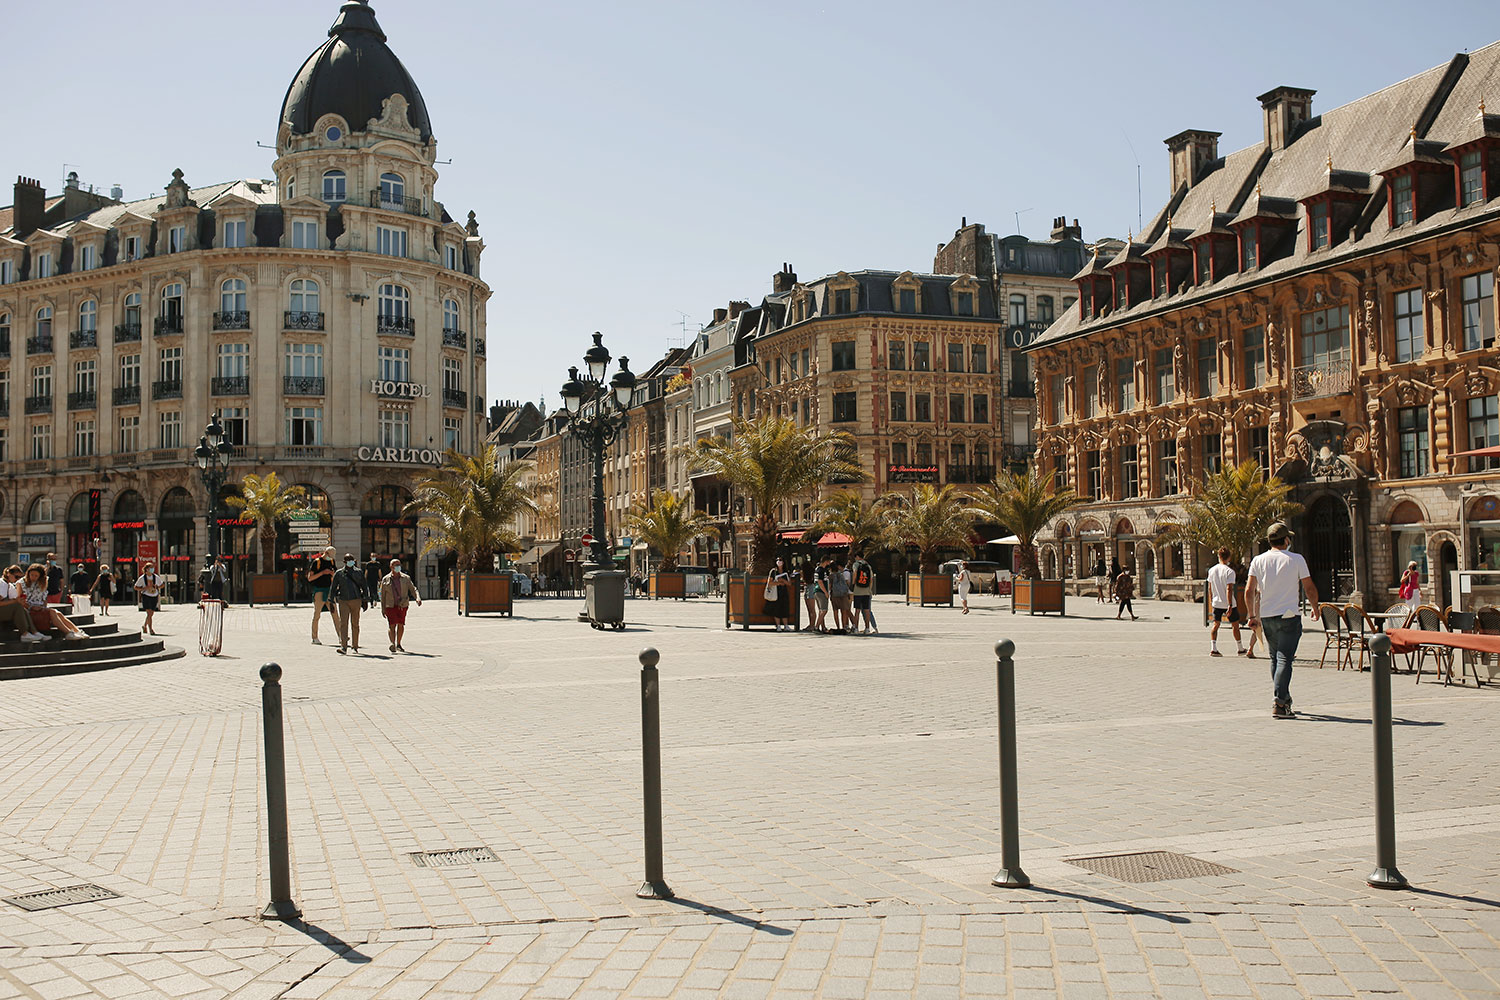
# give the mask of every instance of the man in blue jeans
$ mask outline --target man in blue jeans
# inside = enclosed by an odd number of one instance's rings
[[[1294,718],[1290,685],[1295,655],[1302,632],[1298,590],[1305,590],[1315,619],[1320,613],[1319,597],[1303,556],[1288,549],[1292,533],[1284,523],[1277,521],[1268,528],[1266,538],[1272,548],[1254,558],[1249,568],[1245,602],[1252,611],[1249,620],[1252,629],[1258,623],[1262,626],[1270,656],[1273,685],[1273,718]]]

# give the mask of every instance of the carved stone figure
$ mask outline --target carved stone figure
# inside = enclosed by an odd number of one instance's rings
[[[1188,383],[1186,353],[1184,344],[1179,340],[1174,349],[1173,360],[1174,379],[1177,395],[1186,395]]]
[[[1370,430],[1369,450],[1374,474],[1384,478],[1386,471],[1386,435],[1385,418],[1379,403],[1373,401],[1366,406]]]
[[[1281,332],[1274,320],[1268,320],[1266,324],[1266,341],[1269,373],[1279,375],[1282,371],[1282,353]]]

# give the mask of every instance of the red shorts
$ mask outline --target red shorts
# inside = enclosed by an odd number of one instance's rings
[[[383,613],[389,624],[393,626],[404,626],[406,619],[407,607],[394,607],[383,608]]]

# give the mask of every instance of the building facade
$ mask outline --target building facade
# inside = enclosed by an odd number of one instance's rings
[[[20,181],[0,232],[0,454],[10,469],[6,498],[15,551],[33,557],[48,549],[89,564],[111,562],[130,572],[140,541],[156,540],[178,599],[187,598],[208,545],[207,500],[191,451],[215,413],[236,448],[230,477],[275,471],[287,482],[305,485],[339,549],[403,557],[423,575],[437,560],[419,557],[418,526],[402,513],[413,479],[438,462],[445,447],[474,448],[485,435],[485,305],[491,293],[480,277],[481,240],[473,213],[461,225],[436,198],[436,145],[424,100],[365,3],[350,0],[288,88],[279,120],[272,180],[236,180],[195,189],[175,170],[162,198],[55,207],[35,182]],[[294,571],[302,555],[284,534],[275,567],[258,566],[252,527],[225,511],[217,527],[234,562],[236,595],[244,595],[249,572]]]
[[[1183,518],[1182,502],[1202,475],[1247,459],[1296,486],[1298,541],[1323,596],[1384,605],[1409,559],[1422,566],[1426,596],[1440,606],[1459,603],[1448,587],[1453,569],[1500,567],[1500,467],[1456,453],[1500,442],[1494,287],[1500,244],[1500,117],[1484,112],[1485,91],[1500,72],[1500,43],[1468,54],[1333,111],[1314,116],[1311,90],[1281,87],[1260,96],[1263,142],[1221,157],[1214,132],[1192,130],[1168,139],[1171,197],[1136,240],[1089,261],[1076,277],[1078,300],[1031,348],[1040,381],[1039,454],[1044,466],[1092,501],[1055,524],[1040,546],[1044,574],[1076,579],[1101,555],[1137,568],[1145,592],[1191,599],[1200,593],[1208,555],[1162,542],[1161,532]]]

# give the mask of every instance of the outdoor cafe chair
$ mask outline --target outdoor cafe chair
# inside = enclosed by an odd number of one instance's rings
[[[1342,606],[1325,602],[1320,609],[1320,618],[1324,632],[1325,644],[1319,665],[1320,669],[1324,666],[1328,649],[1333,648],[1335,652],[1336,665],[1340,663],[1347,645],[1347,634],[1341,616]]]
[[[1448,608],[1445,617],[1445,623],[1451,633],[1476,633],[1477,612],[1461,612]],[[1478,676],[1474,655],[1469,650],[1459,650],[1460,670],[1460,682],[1466,684],[1464,673],[1465,666],[1472,672],[1477,687],[1483,686]],[[1452,675],[1452,652],[1449,653],[1449,661],[1448,682],[1451,683]]]
[[[1359,653],[1356,669],[1363,671],[1364,656],[1369,647],[1369,639],[1379,631],[1371,620],[1359,605],[1350,604],[1343,607],[1342,614],[1348,633],[1348,646],[1346,650],[1346,659],[1353,665],[1354,651],[1357,647]]]
[[[1438,672],[1441,677],[1447,658],[1452,652],[1448,648],[1426,644],[1418,644],[1415,661],[1416,673],[1416,683],[1420,683],[1423,662],[1428,655],[1433,656],[1438,664]],[[1439,632],[1443,631],[1443,614],[1433,605],[1424,605],[1417,608],[1414,625],[1417,630]]]
[[[1394,628],[1404,628],[1411,619],[1413,611],[1405,602],[1398,602],[1386,608],[1384,623],[1384,630],[1388,631]]]
[[[1480,607],[1476,613],[1477,619],[1475,631],[1477,634],[1490,635],[1500,635],[1500,608],[1493,606]],[[1493,654],[1482,654],[1481,662],[1488,664],[1493,658]]]

